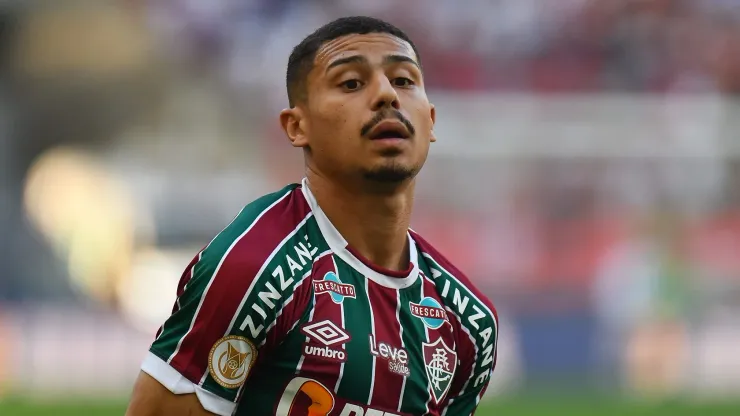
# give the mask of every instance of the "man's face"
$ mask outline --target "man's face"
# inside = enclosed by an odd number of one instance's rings
[[[435,112],[426,95],[421,71],[414,51],[407,42],[388,34],[373,33],[361,35],[348,35],[326,43],[317,52],[314,64],[307,81],[307,101],[290,110],[301,120],[296,123],[298,134],[291,135],[290,128],[283,122],[294,146],[309,148],[309,167],[326,174],[355,177],[378,182],[399,183],[414,177],[426,160],[430,143],[435,140],[432,131],[435,118]]]

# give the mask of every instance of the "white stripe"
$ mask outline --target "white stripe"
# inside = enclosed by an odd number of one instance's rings
[[[190,278],[183,287],[183,295],[187,289],[195,276],[195,266],[201,261],[203,252],[209,247],[218,236],[236,221],[246,207],[246,206],[240,209],[239,211],[225,227],[214,237],[211,240],[206,247],[201,250],[198,254],[198,258],[190,268]],[[179,312],[181,308],[180,300],[181,296],[178,296],[175,303]],[[164,323],[162,326],[162,330],[159,335],[154,341],[158,340],[164,332]],[[172,355],[167,361],[168,363],[172,360]]]
[[[307,220],[311,218],[313,214],[310,211],[304,218],[275,248],[264,262],[252,280],[235,313],[232,317],[232,319],[224,335],[225,336],[230,334],[241,311],[246,301],[267,267],[275,256],[282,248],[303,226]],[[209,374],[209,369],[205,370],[201,378],[200,382],[201,386]]]
[[[475,341],[474,337],[467,327],[463,326],[462,318],[457,313],[447,306],[444,306],[446,310],[454,315],[456,319],[460,322],[461,328],[469,337],[473,345],[475,358],[471,374],[462,387],[460,392],[457,397],[463,394],[468,384],[473,377],[478,360],[479,354],[479,349]]]
[[[309,313],[308,322],[312,322],[315,310],[316,300],[316,294],[312,290],[313,301],[313,305]],[[295,371],[295,375],[299,373],[302,367],[302,365],[305,359],[305,355],[301,354],[300,358]],[[313,265],[321,258],[331,253],[328,249],[327,251],[323,252],[315,259],[314,258]],[[305,338],[305,342],[310,342],[310,338],[308,336]]]
[[[444,308],[447,312],[452,314],[460,322],[461,328],[464,332],[466,332],[471,341],[473,345],[475,357],[477,358],[478,348],[475,342],[474,338],[468,329],[462,323],[462,318],[454,311],[450,307],[445,305]],[[473,365],[471,369],[471,373],[466,382],[463,386],[460,393],[457,397],[459,397],[465,389],[475,373],[475,365],[478,361],[474,361]],[[450,398],[450,399],[440,416],[445,416],[455,398]],[[436,287],[436,283],[426,275],[422,273],[422,278],[431,284]],[[456,350],[456,340],[453,340],[453,350]]]
[[[473,336],[468,329],[463,325],[462,321],[462,317],[460,316],[453,310],[448,306],[445,305],[444,307],[447,312],[450,313],[457,319],[461,326],[461,329],[467,334],[470,339],[474,349],[474,354],[476,358],[471,369],[471,373],[466,382],[462,387],[459,394],[454,398],[450,398],[445,408],[441,414],[441,416],[445,416],[450,407],[456,398],[461,396],[467,387],[468,384],[473,377],[475,373],[475,369],[477,362],[478,353],[478,349],[477,345]],[[427,281],[436,287],[436,283],[423,273],[423,279]],[[456,341],[452,341],[454,342],[453,350],[456,349]]]
[[[372,280],[380,285],[393,289],[401,289],[411,287],[415,282],[419,273],[419,261],[418,250],[415,242],[411,235],[407,233],[407,237],[409,242],[409,253],[412,270],[408,276],[402,278],[384,275],[370,268],[352,254],[347,248],[348,243],[331,222],[321,209],[316,200],[309,187],[308,181],[305,177],[302,182],[302,191],[305,198],[315,215],[318,226],[328,245],[337,256],[368,279]]]
[[[277,313],[274,320],[265,330],[265,336],[263,340],[258,344],[258,348],[261,348],[266,342],[270,331],[274,328],[277,323],[279,318],[283,313],[288,305],[295,299],[295,294],[297,290],[303,283],[311,274],[311,270],[305,272],[299,281],[294,285],[293,290],[291,294],[285,301]],[[292,326],[291,324],[291,328],[297,324],[300,319],[300,316]]]
[[[184,285],[183,290],[187,289],[193,280],[195,269],[195,265],[197,265],[200,261],[202,257],[203,252],[215,241],[217,237],[227,229],[236,221],[247,206],[243,206],[239,211],[225,227],[217,234],[211,240],[206,247],[201,250],[198,254],[198,261],[192,266],[191,271],[191,279]],[[289,194],[285,194],[281,199],[288,195]]]
[[[370,314],[371,326],[371,334],[374,340],[376,338],[375,323],[372,304],[369,293],[369,279],[365,280],[366,291],[366,295],[367,295]],[[370,383],[369,395],[367,405],[371,405],[373,394],[375,378],[377,356],[373,355],[372,362],[371,385]]]
[[[294,300],[297,288],[301,286],[304,280],[310,276],[311,276],[313,270],[311,269],[305,273],[297,283],[293,286],[293,291],[280,308],[280,309],[276,315],[274,320],[265,330],[265,339],[262,340],[258,346],[258,348],[262,347],[265,344],[270,331],[277,323],[278,319],[282,314],[287,306]],[[318,255],[313,261],[312,264],[314,264],[320,259],[326,255],[331,253],[331,251],[327,250]],[[291,327],[291,331],[297,325],[300,320],[300,317]]]
[[[296,377],[289,382],[285,388],[279,400],[277,408],[275,411],[274,415],[281,416],[291,413],[293,403],[300,389],[305,383],[309,382],[318,384],[322,388],[327,391],[329,390],[319,381],[302,377]],[[273,414],[271,410],[269,414]],[[251,414],[250,410],[249,414]]]
[[[469,288],[465,285],[456,277],[439,264],[436,260],[427,253],[423,252],[422,255],[430,260],[435,263],[436,266],[453,279],[473,298],[477,301],[480,306],[487,312],[488,312],[494,322],[494,326],[496,331],[496,338],[495,343],[498,339],[498,324],[496,316],[492,312],[487,306],[484,302],[472,293]],[[494,344],[494,349],[496,347]]]
[[[305,355],[303,354],[302,354],[297,365],[296,369],[295,374],[299,373],[302,367],[302,365],[305,359]],[[311,310],[309,314],[308,322],[312,322],[313,320],[315,309],[315,293],[314,296],[314,306]],[[306,342],[310,342],[310,338],[306,336]]]
[[[331,250],[326,250],[318,255],[313,261],[314,264],[319,260],[325,256],[333,253],[332,252]]]
[[[405,345],[403,339],[403,326],[401,322],[400,316],[401,302],[401,294],[400,290],[397,290],[397,300],[396,317],[399,324],[399,335],[401,343],[401,348],[405,350]],[[404,376],[402,382],[402,387],[400,393],[397,411],[401,412],[406,383],[408,377]]]
[[[445,304],[444,308],[447,312],[453,315],[457,319],[461,326],[461,328],[468,336],[473,346],[476,358],[477,358],[479,349],[476,342],[474,337],[468,328],[464,325],[463,321],[463,317],[461,316],[455,311]],[[436,287],[436,283],[427,276],[423,275],[424,279],[432,284]],[[455,343],[452,349],[456,349],[456,341],[452,341]]]
[[[289,190],[285,194],[262,211],[254,220],[244,232],[235,239],[223,255],[208,282],[201,296],[197,307],[187,332],[179,339],[175,350],[170,356],[167,361],[168,364],[171,363],[172,359],[178,354],[183,341],[191,332],[199,314],[201,308],[209,290],[219,271],[223,263],[233,248],[258,222],[263,216],[284,199],[293,191]],[[206,248],[207,249],[219,235],[235,221],[239,215],[237,215],[228,226],[223,229],[218,235],[211,240]]]
[[[340,384],[343,378],[344,369],[345,365],[345,362],[341,362],[340,366],[340,370],[334,391],[336,393],[338,392]],[[345,313],[344,306],[344,302],[340,302],[341,314],[341,326],[342,330],[346,330]],[[332,255],[332,260],[334,267],[335,273],[341,282],[341,278],[339,275],[339,271],[335,259]],[[346,343],[342,343],[342,349],[346,351]]]
[[[198,258],[193,264],[190,269],[190,278],[183,287],[183,294],[184,294],[188,284],[193,280],[195,267],[202,258],[202,254],[205,248],[198,253]],[[165,329],[166,321],[162,326],[158,336],[155,338],[155,342],[165,333]],[[175,303],[178,311],[181,309],[181,305],[180,300],[181,296],[177,296]]]
[[[285,245],[304,225],[313,215],[310,211],[293,230],[287,235],[284,238],[275,248],[264,262],[256,274],[240,303],[235,314],[233,316],[225,335],[229,334],[233,328],[243,307],[254,288],[267,267],[275,256]]]
[[[185,377],[159,357],[150,352],[148,352],[141,366],[141,370],[157,380],[162,385],[176,395],[187,394],[195,394],[203,408],[214,414],[224,416],[231,416],[236,407],[236,404],[191,382]]]
[[[426,372],[426,363],[424,363],[424,375],[427,379],[427,390],[428,398],[425,404],[425,414],[429,413],[429,405],[433,397],[431,382]],[[426,325],[424,323],[423,326],[425,333],[425,341],[423,342],[430,343],[429,335],[429,331]],[[420,300],[425,298],[424,285],[424,279],[422,278],[420,289],[420,293],[421,295]],[[422,355],[423,357],[423,350]]]
[[[453,313],[457,320],[461,323],[461,327],[463,331],[467,333],[473,343],[476,358],[473,363],[470,374],[468,378],[460,390],[459,394],[453,398],[450,398],[447,405],[441,414],[441,416],[445,416],[455,400],[463,395],[472,379],[474,378],[476,368],[478,361],[478,352],[479,350],[476,344],[472,335],[466,327],[462,325],[462,319],[453,311],[449,307],[445,306],[448,311]]]
[[[292,302],[295,297],[295,293],[298,287],[300,287],[305,279],[312,275],[312,269],[305,273],[298,282],[294,285],[293,290],[291,294],[286,300],[276,315],[275,319],[265,330],[265,338],[258,346],[258,348],[262,347],[265,344],[270,331],[276,324],[279,318],[284,311],[286,306]],[[320,259],[326,255],[331,253],[331,251],[327,250],[318,255],[313,261],[313,265]],[[291,327],[291,331],[300,322],[300,317]]]
[[[498,324],[496,316],[487,306],[484,302],[472,293],[469,288],[465,285],[455,276],[443,267],[430,255],[424,252],[422,255],[433,262],[436,267],[440,269],[454,280],[477,302],[479,306],[483,308],[485,312],[488,312],[494,324],[495,335],[492,360],[495,362],[497,352],[498,332]],[[461,323],[461,327],[472,339],[476,352],[471,375],[468,379],[457,397],[458,397],[464,393],[475,373],[481,351],[478,348],[474,337],[467,326],[462,319],[462,317],[458,317]],[[457,313],[453,313],[457,318]]]
[[[437,289],[437,287],[436,283],[422,272],[422,279],[428,282]],[[456,338],[452,338],[454,339],[452,340],[453,344],[452,349],[456,351]],[[446,305],[443,307],[454,314],[456,313],[447,306]],[[475,345],[474,340],[471,334],[471,339]],[[460,318],[457,319],[462,323],[462,322]]]
[[[198,253],[198,257],[196,261],[191,267],[190,272],[190,278],[183,286],[183,295],[192,281],[195,276],[195,266],[201,261],[203,252],[205,248]],[[180,296],[177,297],[176,303],[178,307],[178,309],[181,307],[180,302]],[[209,245],[210,247],[210,242]]]
[[[444,306],[446,311],[454,316],[460,324],[462,329],[468,336],[473,346],[476,359],[472,365],[470,374],[457,396],[450,398],[446,406],[440,416],[446,416],[446,415],[456,398],[459,398],[464,393],[474,376],[477,362],[479,349],[474,337],[467,327],[463,323],[462,317],[455,311],[448,306]],[[436,287],[436,283],[427,276],[423,275],[424,279]]]

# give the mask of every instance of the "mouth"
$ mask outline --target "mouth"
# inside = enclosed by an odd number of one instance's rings
[[[410,138],[411,136],[408,130],[404,124],[398,121],[387,120],[380,123],[370,131],[368,137],[372,140],[401,140]]]

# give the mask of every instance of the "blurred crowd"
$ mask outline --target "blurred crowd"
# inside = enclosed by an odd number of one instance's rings
[[[504,350],[543,372],[580,371],[595,366],[588,354],[595,354],[607,373],[620,361],[636,386],[661,389],[687,377],[676,364],[685,358],[693,329],[711,330],[719,315],[740,312],[740,102],[740,2],[733,0],[93,0],[24,1],[0,1],[0,205],[0,309],[50,302],[95,305],[152,324],[170,309],[169,289],[189,257],[251,199],[301,177],[301,154],[289,151],[274,116],[285,103],[284,70],[291,48],[316,27],[340,15],[368,14],[386,19],[406,29],[421,51],[428,91],[440,109],[440,139],[420,180],[415,225],[486,289],[515,330],[503,336]],[[736,342],[705,344],[705,356],[732,355],[712,347]],[[512,358],[503,361],[502,375],[515,366]],[[711,368],[721,373],[728,368],[720,362]]]
[[[554,92],[636,91],[641,92],[719,92],[733,94],[740,91],[740,6],[733,0],[471,0],[462,5],[449,0],[375,1],[351,0],[281,1],[259,0],[222,0],[212,1],[151,0],[139,2],[155,28],[180,43],[186,38],[187,47],[199,60],[209,58],[219,62],[235,83],[267,84],[278,89],[282,86],[282,73],[273,68],[281,68],[290,49],[301,37],[325,21],[348,14],[372,14],[396,23],[409,32],[422,51],[428,82],[433,88],[472,91],[480,90]]]

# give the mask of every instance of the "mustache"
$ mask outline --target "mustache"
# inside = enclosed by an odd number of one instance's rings
[[[395,110],[387,110],[378,112],[371,120],[362,127],[361,132],[361,136],[365,137],[374,127],[380,123],[385,120],[392,119],[396,119],[403,123],[406,128],[412,136],[415,134],[415,129],[409,120],[399,111],[394,109]]]

